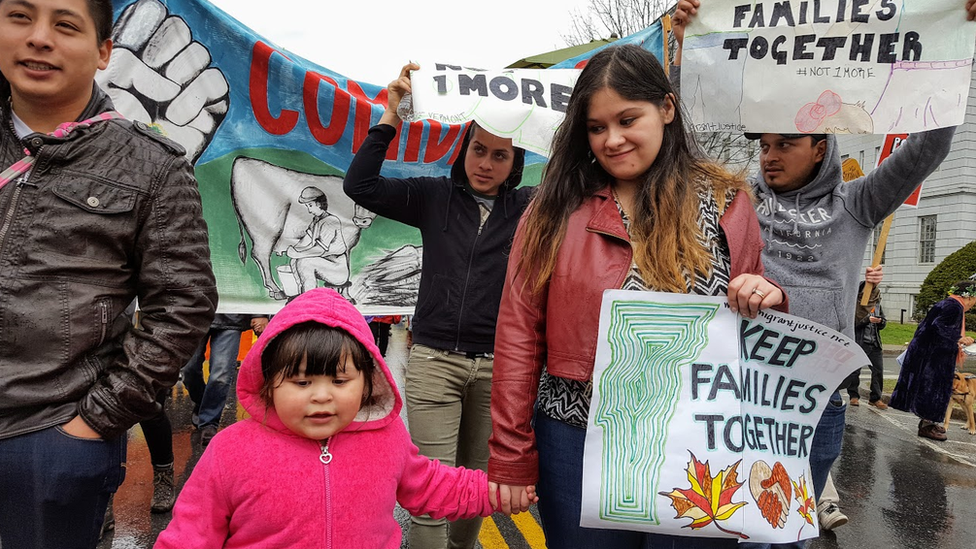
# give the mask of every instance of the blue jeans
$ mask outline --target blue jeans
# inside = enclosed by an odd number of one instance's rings
[[[195,406],[195,416],[194,424],[198,427],[209,425],[215,426],[219,424],[229,390],[233,386],[234,376],[236,372],[241,333],[237,330],[219,329],[211,329],[183,369],[183,382]],[[204,382],[203,375],[203,365],[208,339],[211,347],[208,381]]]
[[[0,546],[7,548],[40,549],[90,549],[96,546],[109,497],[123,481],[125,472],[126,436],[110,440],[77,438],[67,434],[57,426],[0,441]]]
[[[810,463],[813,486],[817,500],[823,492],[830,469],[841,451],[845,426],[845,419],[846,406],[841,397],[840,392],[835,390],[816,428],[810,451]]]
[[[548,417],[545,413],[536,412],[534,426],[539,457],[539,478],[537,489],[540,500],[538,506],[546,539],[546,546],[550,549],[578,548],[651,549],[733,549],[737,547],[737,540],[732,538],[709,538],[674,536],[619,530],[585,528],[579,526],[582,490],[583,449],[585,438],[585,430]]]
[[[810,464],[813,488],[817,501],[823,492],[829,472],[834,462],[840,453],[844,435],[846,406],[838,390],[832,396],[816,428],[810,451]],[[741,549],[766,549],[772,547],[779,549],[803,549],[807,544],[807,540],[781,544],[757,544],[747,543],[740,545]]]

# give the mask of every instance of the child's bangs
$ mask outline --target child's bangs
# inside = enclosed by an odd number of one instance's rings
[[[306,366],[305,375],[322,375],[335,376],[341,371],[345,371],[346,357],[351,358],[357,370],[366,371],[365,363],[371,363],[372,358],[360,342],[343,330],[330,328],[314,337],[310,337],[305,346],[306,352]],[[302,356],[297,360],[300,365]]]
[[[261,357],[262,371],[264,382],[260,395],[269,403],[271,392],[280,379],[302,375],[302,363],[304,358],[305,363],[304,376],[317,376],[321,375],[336,376],[340,370],[344,371],[346,357],[350,357],[356,368],[366,376],[367,394],[371,394],[372,388],[373,360],[366,347],[346,331],[311,321],[295,325],[285,330],[268,343]]]

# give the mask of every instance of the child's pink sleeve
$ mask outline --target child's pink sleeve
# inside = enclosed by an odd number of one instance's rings
[[[401,506],[413,515],[429,514],[434,518],[445,518],[452,520],[492,515],[493,510],[488,494],[488,482],[486,473],[480,470],[471,470],[460,467],[449,467],[419,454],[418,448],[412,443],[402,422],[396,422],[401,445],[407,455],[397,492],[397,499]]]
[[[175,549],[222,548],[228,536],[231,511],[228,505],[220,475],[219,460],[219,449],[213,442],[203,454],[180,493],[173,510],[173,517],[167,528],[158,537],[153,549]]]

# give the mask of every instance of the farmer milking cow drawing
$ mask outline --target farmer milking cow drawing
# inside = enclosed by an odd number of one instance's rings
[[[246,264],[245,232],[251,240],[251,257],[260,269],[263,284],[273,299],[282,300],[317,286],[320,280],[349,299],[349,251],[359,242],[361,230],[369,227],[376,214],[358,206],[341,191],[342,179],[335,176],[314,175],[283,168],[256,159],[240,157],[235,161],[231,177],[231,193],[241,230],[239,257]],[[275,271],[278,281],[274,278],[271,265],[273,255],[288,256],[290,264],[278,266]]]

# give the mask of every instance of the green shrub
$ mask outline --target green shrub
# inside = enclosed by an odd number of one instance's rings
[[[955,283],[968,278],[976,273],[976,241],[973,241],[948,256],[933,269],[924,280],[915,301],[914,316],[915,320],[920,321],[924,318],[933,304],[946,298],[948,289]],[[970,311],[966,316],[966,326],[976,326],[976,313]]]

